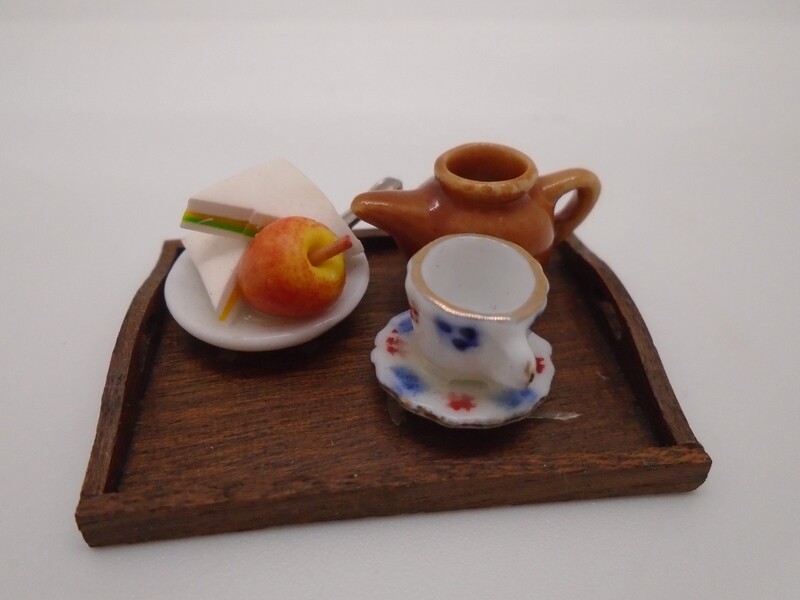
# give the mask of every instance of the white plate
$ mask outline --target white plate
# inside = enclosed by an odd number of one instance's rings
[[[346,265],[346,282],[342,295],[332,307],[318,316],[300,319],[268,316],[257,311],[246,304],[242,306],[233,322],[221,322],[214,312],[199,274],[187,252],[182,252],[167,276],[164,293],[168,308],[178,324],[194,337],[221,348],[240,351],[259,351],[279,349],[298,345],[319,336],[340,322],[352,312],[363,297],[369,283],[369,268],[366,256],[362,253],[348,259]]]

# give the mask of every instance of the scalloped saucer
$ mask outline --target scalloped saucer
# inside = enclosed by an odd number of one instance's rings
[[[408,310],[393,317],[377,335],[371,357],[380,384],[407,410],[451,428],[484,428],[500,426],[526,417],[549,392],[555,369],[551,359],[552,349],[548,342],[531,331],[528,335],[527,340],[536,358],[536,374],[528,388],[518,389],[508,388],[485,381],[454,379],[414,351],[413,327]]]

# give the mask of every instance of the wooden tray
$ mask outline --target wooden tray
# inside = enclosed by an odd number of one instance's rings
[[[410,414],[399,421],[374,375],[369,357],[374,337],[390,317],[406,309],[403,285],[405,261],[389,238],[364,239],[372,274],[365,298],[351,316],[323,336],[297,348],[265,353],[237,353],[214,348],[187,335],[171,317],[163,300],[164,279],[181,250],[180,241],[166,241],[156,267],[132,301],[112,355],[94,443],[76,513],[77,523],[88,545],[95,546],[243,530],[303,522],[565,500],[694,490],[706,479],[712,461],[695,438],[677,402],[646,327],[628,294],[610,269],[573,237],[556,249],[547,268],[551,284],[548,308],[534,329],[553,344],[556,373],[551,394],[533,414],[579,413],[571,420],[533,418],[492,430],[450,430]]]

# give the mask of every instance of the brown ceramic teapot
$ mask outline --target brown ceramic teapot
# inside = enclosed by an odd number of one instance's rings
[[[583,221],[597,201],[600,191],[600,182],[592,172],[584,169],[568,169],[539,177],[533,160],[520,151],[503,145],[484,143],[472,143],[456,147],[439,156],[434,165],[434,176],[415,190],[401,191],[371,191],[360,194],[352,201],[351,210],[359,218],[385,231],[394,238],[401,250],[409,257],[429,242],[444,235],[458,233],[481,233],[509,240],[523,247],[541,262],[545,264],[552,248],[564,239]],[[571,190],[575,193],[556,214],[555,207],[560,198]]]

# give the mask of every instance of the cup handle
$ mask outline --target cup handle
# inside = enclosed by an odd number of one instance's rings
[[[594,173],[588,170],[579,168],[573,168],[560,171],[539,177],[539,183],[551,209],[555,211],[556,205],[561,197],[571,191],[575,191],[564,207],[554,214],[554,237],[553,246],[558,244],[571,234],[578,225],[585,219],[596,203],[601,189],[600,181]]]

